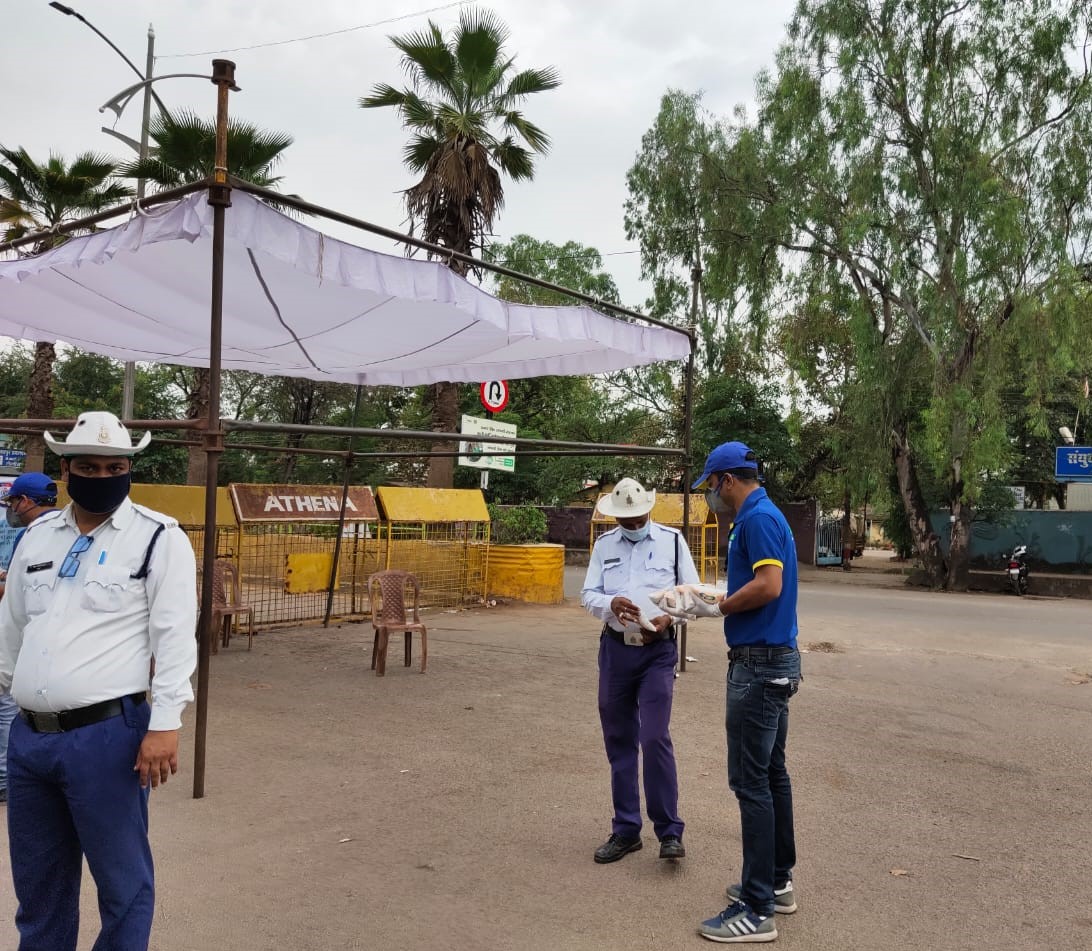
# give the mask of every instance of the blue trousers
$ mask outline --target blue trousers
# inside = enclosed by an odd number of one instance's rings
[[[766,915],[774,913],[774,888],[789,880],[796,860],[791,782],[786,766],[789,699],[798,689],[801,678],[800,654],[795,651],[766,660],[731,661],[728,673],[726,715],[729,784],[737,798],[740,807],[743,854],[741,899],[757,912]]]
[[[20,717],[14,722],[9,739],[8,824],[13,879],[19,904],[15,922],[20,935],[19,951],[75,951],[77,945],[82,861],[85,856],[97,887],[101,929],[92,951],[147,951],[154,907],[153,863],[148,838],[148,790],[142,790],[133,767],[150,718],[150,707],[125,699],[123,715],[63,733],[35,733]]]
[[[18,708],[14,700],[8,692],[0,692],[0,789],[6,789],[7,783],[7,758],[8,738],[11,725],[18,713]]]
[[[678,786],[676,764],[669,729],[677,649],[674,640],[663,640],[643,647],[627,646],[602,634],[599,655],[599,683],[598,702],[606,752],[610,765],[614,815],[612,832],[628,839],[639,837],[642,826],[642,819],[638,775],[638,751],[643,757],[644,786],[647,810],[659,840],[669,836],[683,837],[684,824],[678,814]]]

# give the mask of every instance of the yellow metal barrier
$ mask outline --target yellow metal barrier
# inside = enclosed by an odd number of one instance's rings
[[[368,487],[352,486],[334,591],[333,612],[344,617],[368,612],[367,576],[386,567],[414,571],[422,585],[423,603],[435,606],[451,606],[485,598],[490,528],[487,508],[480,490],[449,490],[384,487],[376,491],[385,508],[382,521]],[[324,617],[338,524],[341,490],[338,486],[235,485],[217,490],[217,556],[233,560],[239,569],[243,600],[254,609],[255,623],[263,625],[299,622]],[[176,518],[189,537],[200,568],[204,542],[204,486],[133,484],[131,494],[133,501]],[[58,505],[70,501],[61,482]]]
[[[715,514],[710,511],[703,495],[692,494],[690,498],[689,529],[686,535],[686,540],[702,582],[715,584],[720,573],[718,546],[718,526]],[[683,494],[657,494],[656,502],[650,514],[652,521],[682,531],[683,525]],[[600,535],[618,525],[614,519],[603,516],[596,507],[593,512],[589,543],[589,551]]]
[[[386,547],[386,567],[410,571],[416,575],[421,586],[423,603],[436,606],[451,606],[485,597],[490,527],[488,511],[481,490],[390,487],[382,486],[376,490]]]
[[[494,596],[510,598],[527,602],[545,604],[556,604],[564,601],[564,545],[543,544],[506,545],[491,545],[489,551],[489,593]]]

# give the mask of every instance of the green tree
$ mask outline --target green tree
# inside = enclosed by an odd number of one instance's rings
[[[110,158],[90,152],[81,153],[68,164],[62,156],[51,154],[46,162],[38,162],[23,148],[0,148],[0,221],[9,240],[76,220],[120,202],[132,193],[127,186],[115,180],[115,164]],[[52,373],[56,358],[55,341],[38,341],[35,346],[34,361],[28,384],[26,415],[30,418],[51,418],[54,413]],[[26,440],[27,470],[42,469],[46,447],[39,437],[30,437]],[[36,254],[56,246],[68,238],[64,235],[50,235],[35,243],[30,252]]]
[[[961,589],[967,582],[969,530],[976,500],[993,473],[1007,466],[1012,452],[999,397],[1008,343],[1018,343],[1032,392],[1053,374],[1044,371],[1083,346],[1079,327],[1086,318],[1081,252],[1091,238],[1088,140],[1092,132],[1092,85],[1085,39],[1092,28],[1092,11],[1085,2],[978,0],[800,0],[773,72],[758,79],[758,116],[727,129],[728,146],[717,165],[714,214],[731,262],[731,280],[746,292],[749,320],[761,330],[792,313],[837,298],[854,347],[858,412],[888,443],[918,556],[935,584]],[[948,559],[930,525],[921,480],[932,472],[942,485],[953,523]]]
[[[472,254],[491,230],[504,201],[502,174],[517,182],[533,178],[535,153],[546,153],[550,142],[546,133],[526,118],[519,107],[528,96],[558,87],[560,80],[554,68],[515,70],[515,58],[504,49],[510,34],[501,21],[489,11],[463,9],[457,25],[446,38],[438,25],[430,21],[426,30],[390,38],[399,51],[410,84],[401,90],[382,82],[358,102],[362,108],[392,107],[412,134],[404,150],[404,163],[420,179],[405,192],[406,207],[412,224],[425,240],[464,254]],[[457,384],[439,383],[432,385],[428,403],[433,431],[454,433],[458,428],[459,394]],[[452,486],[453,462],[449,459],[430,460],[429,485]],[[453,260],[449,266],[463,276],[468,271],[465,264]]]
[[[637,442],[648,445],[664,441],[664,417],[620,398],[608,380],[589,377],[541,377],[511,381],[510,406],[497,419],[518,425],[520,437],[598,443]],[[651,459],[599,456],[522,457],[514,473],[490,473],[490,496],[504,503],[536,502],[555,505],[567,503],[588,481],[613,482],[627,474],[653,482],[662,481],[665,472],[661,463]],[[571,241],[560,245],[522,234],[487,248],[486,259],[532,276],[614,304],[620,298],[613,278],[604,270],[602,257],[596,249]],[[492,280],[494,293],[504,300],[541,306],[572,304],[573,297],[500,275]],[[474,416],[481,412],[476,393],[464,396],[464,411]],[[459,470],[456,484],[471,485],[478,480],[474,470]]]
[[[113,359],[73,348],[65,348],[55,364],[56,413],[60,418],[70,418],[89,410],[113,410],[120,403],[123,380],[123,365]],[[170,368],[156,365],[138,366],[134,390],[134,417],[142,419],[176,419],[182,408],[179,391],[174,387]],[[142,482],[179,484],[184,481],[187,455],[184,447],[170,445],[168,440],[176,435],[153,431],[153,443],[135,459],[134,478]],[[59,475],[59,460],[51,455],[45,459],[46,471]]]
[[[211,177],[214,171],[216,130],[214,121],[204,119],[191,111],[183,110],[176,113],[164,112],[152,117],[149,126],[149,135],[152,145],[147,158],[134,160],[121,166],[118,174],[133,179],[145,179],[161,188],[169,188]],[[282,180],[276,172],[284,152],[294,142],[291,135],[262,129],[241,119],[228,119],[228,161],[230,174],[260,186],[272,188]]]
[[[163,112],[153,118],[148,129],[152,144],[148,158],[127,163],[118,170],[120,175],[133,179],[144,179],[162,189],[204,179],[212,175],[215,163],[216,122],[203,119],[188,110],[175,113]],[[285,151],[293,142],[291,135],[261,129],[253,124],[237,119],[229,119],[227,138],[228,170],[231,175],[261,186],[273,187],[282,179],[275,173]],[[209,377],[207,368],[182,369],[177,379],[186,395],[187,419],[202,419],[208,416]],[[187,475],[187,484],[204,484],[206,470],[206,455],[200,447],[190,447]]]
[[[642,136],[641,148],[627,174],[628,197],[625,204],[625,226],[628,239],[639,241],[643,277],[653,283],[653,297],[645,307],[651,315],[671,320],[693,313],[699,341],[698,364],[705,374],[740,368],[748,356],[741,346],[742,327],[731,320],[737,306],[734,288],[724,282],[726,244],[717,236],[714,205],[709,201],[709,184],[714,157],[725,149],[722,125],[704,111],[701,95],[671,89],[662,98],[654,125]]]

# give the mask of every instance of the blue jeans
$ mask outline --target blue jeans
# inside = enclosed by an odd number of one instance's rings
[[[7,784],[7,756],[9,732],[13,721],[18,714],[18,707],[10,693],[0,691],[0,790],[6,790]]]
[[[102,930],[91,951],[147,951],[153,917],[154,875],[148,836],[148,789],[141,789],[133,765],[149,722],[150,706],[124,699],[124,714],[63,733],[36,733],[19,717],[12,726],[9,758],[8,825],[12,875],[19,904],[15,922],[20,935],[19,951],[76,951],[82,864],[85,857],[97,887]]]
[[[774,888],[789,880],[796,860],[791,785],[785,762],[789,699],[798,689],[801,679],[800,654],[795,651],[763,660],[731,661],[727,681],[726,720],[729,784],[740,805],[743,857],[741,899],[759,914],[774,913]]]

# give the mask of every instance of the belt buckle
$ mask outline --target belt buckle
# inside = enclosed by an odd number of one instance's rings
[[[64,732],[64,728],[62,727],[59,714],[55,712],[41,712],[31,711],[32,725],[37,732],[44,733],[57,733]]]

